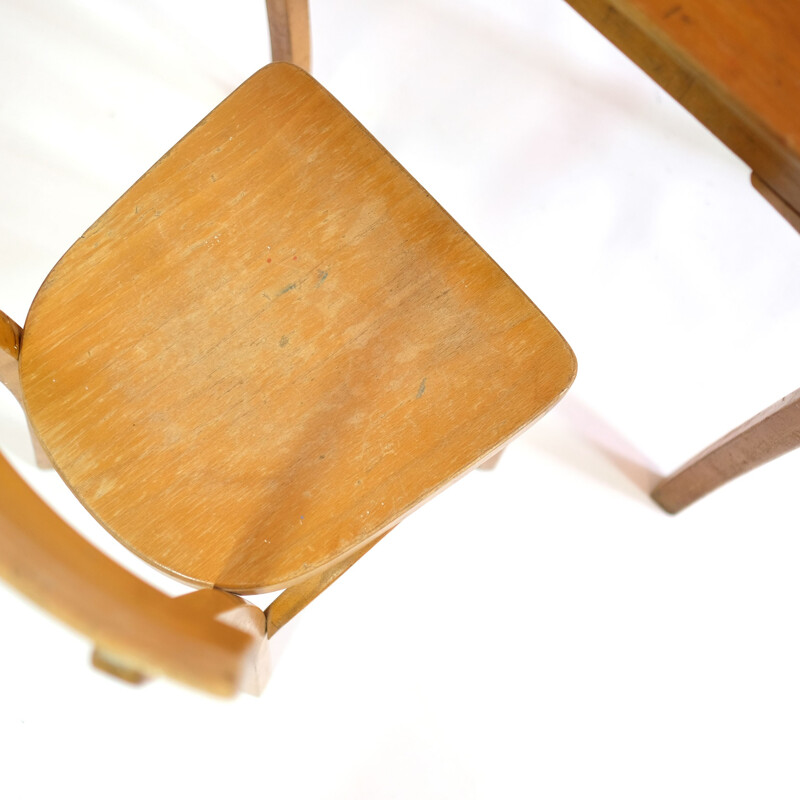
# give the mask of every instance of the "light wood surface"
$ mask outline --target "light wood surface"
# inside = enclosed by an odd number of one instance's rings
[[[83,503],[107,529],[146,561],[188,582],[244,593],[274,590],[301,582],[365,548],[419,505],[520,433],[559,399],[574,378],[574,356],[557,331],[502,271],[334,98],[302,71],[288,64],[273,64],[256,74],[180,142],[91,227],[56,265],[34,301],[27,320],[20,364],[26,410],[56,468]]]
[[[311,61],[310,30],[308,0],[267,0],[268,17],[273,61],[292,62],[306,71],[310,71]]]
[[[797,390],[726,435],[658,484],[652,495],[653,499],[669,512],[676,513],[725,483],[763,464],[800,446],[800,390]]]
[[[240,690],[259,644],[253,637],[176,602],[138,579],[98,551],[53,513],[16,473],[6,460],[0,455],[0,576],[36,603],[95,642],[108,659],[132,674],[164,675],[216,694],[231,695]]]
[[[566,0],[573,7],[724,142],[792,209],[800,208],[800,8],[796,0],[646,0]]]

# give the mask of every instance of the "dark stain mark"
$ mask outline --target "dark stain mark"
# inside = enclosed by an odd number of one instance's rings
[[[138,205],[136,206],[135,207],[135,214],[137,214],[138,215],[140,211],[140,207]]]
[[[419,398],[425,393],[426,389],[426,378],[424,378],[421,383],[418,390],[416,397]]]
[[[679,4],[669,8],[663,15],[663,19],[667,19],[677,13],[681,10],[681,5]]]
[[[289,337],[285,335],[283,336],[282,336],[279,342],[279,347],[283,348],[287,345],[289,341]]]
[[[212,182],[216,182],[217,178],[215,174],[213,173],[211,173],[210,178]]]
[[[325,458],[325,454],[321,454],[319,457],[319,460],[324,460]]]
[[[292,283],[280,290],[276,296],[280,296],[289,292],[293,290],[297,287],[297,283]]]
[[[324,270],[318,270],[317,275],[317,281],[316,286],[319,287],[324,283],[328,276],[328,272]]]
[[[691,19],[689,15],[685,14],[681,14],[681,21],[687,24],[691,23]]]

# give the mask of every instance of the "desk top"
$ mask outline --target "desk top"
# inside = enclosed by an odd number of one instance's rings
[[[567,0],[571,5],[701,121],[752,168],[775,192],[796,209],[800,209],[800,4],[792,0]]]

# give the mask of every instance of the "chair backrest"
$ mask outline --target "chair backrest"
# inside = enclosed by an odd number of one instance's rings
[[[231,695],[239,690],[258,640],[159,592],[98,551],[48,508],[2,456],[0,456],[0,576],[50,613],[93,640],[106,656],[147,675],[164,675],[216,694]]]

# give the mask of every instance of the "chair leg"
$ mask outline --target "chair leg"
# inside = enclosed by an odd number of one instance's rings
[[[372,540],[361,549],[337,562],[327,569],[300,583],[286,589],[265,609],[267,638],[271,638],[274,634],[342,575],[358,560],[390,531],[387,531],[380,536]]]
[[[729,433],[660,482],[650,496],[663,508],[670,513],[676,513],[720,486],[744,473],[800,446],[800,391],[799,389]]]
[[[310,38],[308,0],[266,0],[273,61],[282,61],[294,63],[306,71],[310,71]]]

